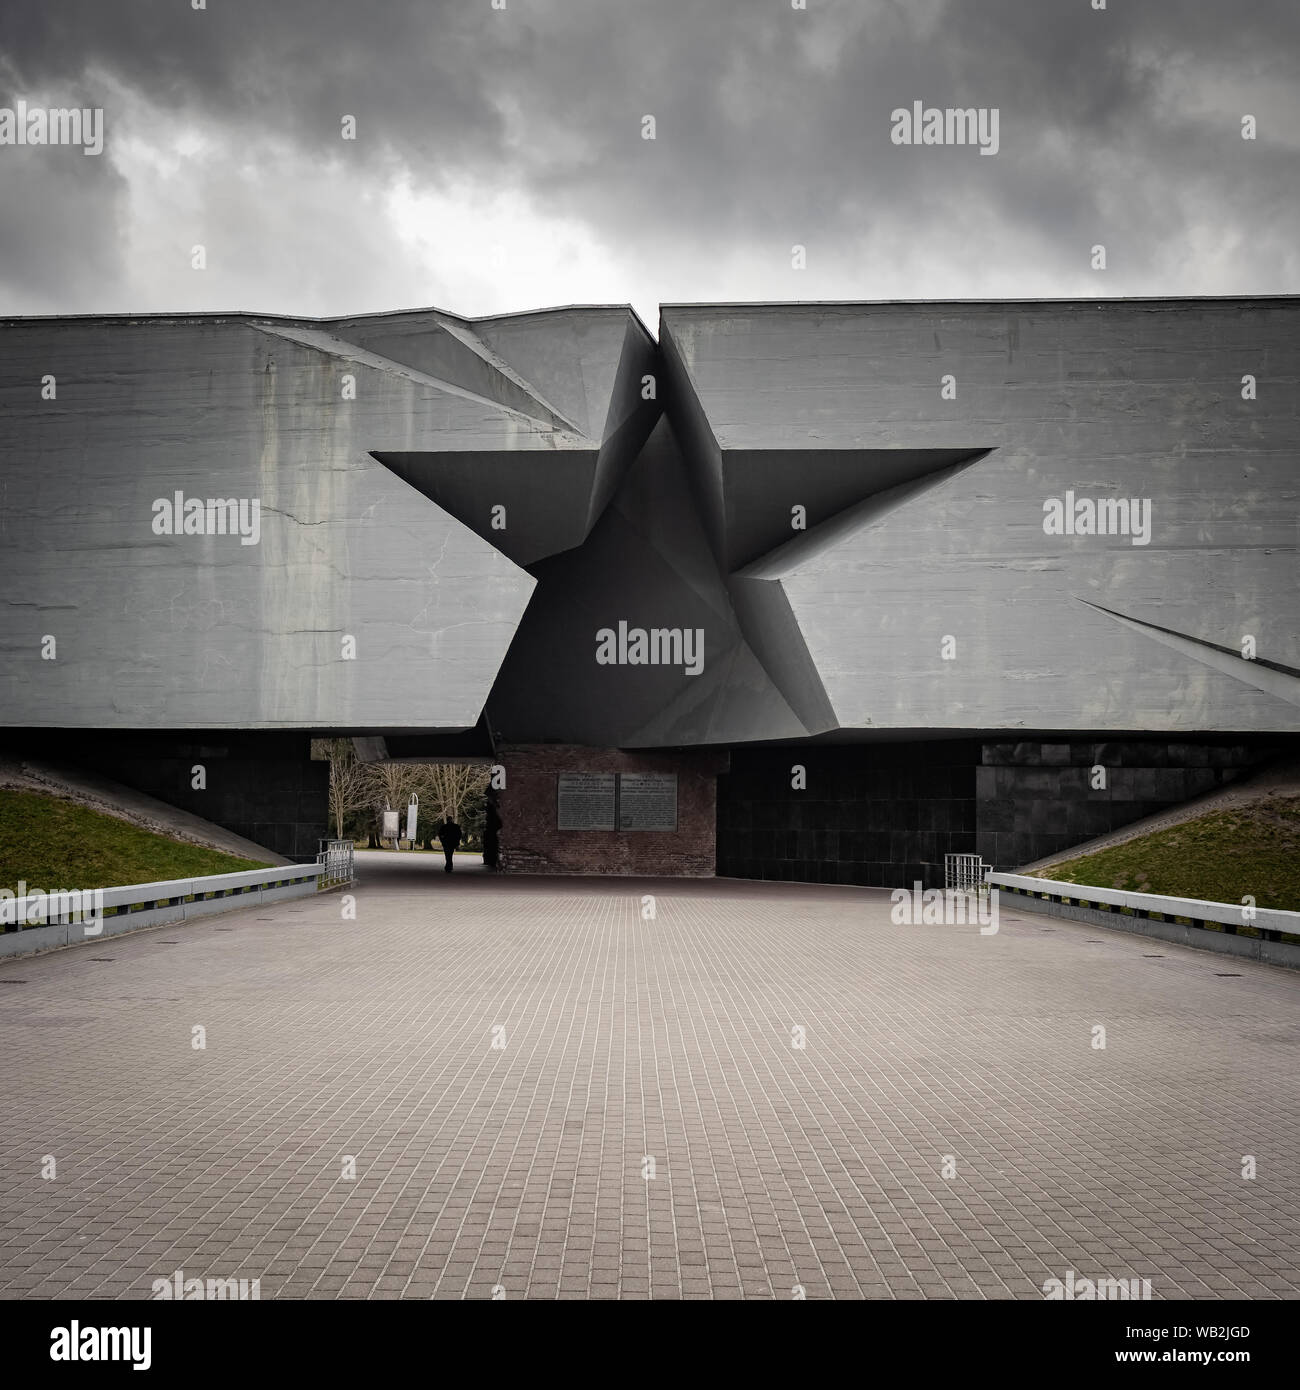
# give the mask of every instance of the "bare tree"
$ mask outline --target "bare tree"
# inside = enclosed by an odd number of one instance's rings
[[[349,812],[361,809],[369,803],[369,789],[370,779],[366,765],[357,761],[351,739],[313,740],[312,757],[328,758],[330,768],[328,793],[331,818],[334,824],[336,838],[344,838],[344,821]]]
[[[489,779],[489,772],[484,766],[473,764],[426,764],[428,792],[438,806],[440,819],[449,819],[459,822],[466,801],[485,792]]]
[[[351,739],[313,740],[313,757],[330,759],[330,813],[340,839],[344,820],[349,812],[369,807],[378,825],[384,810],[404,811],[413,792],[425,804],[426,810],[436,809],[437,820],[460,820],[468,803],[483,795],[490,777],[487,768],[473,764],[426,764],[384,760],[365,764],[357,760]]]

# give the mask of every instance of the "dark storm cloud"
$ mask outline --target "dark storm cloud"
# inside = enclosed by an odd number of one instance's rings
[[[123,180],[104,160],[84,157],[79,148],[50,149],[0,149],[0,293],[8,283],[20,284],[35,301],[56,305],[69,312],[92,299],[103,282],[121,273],[118,239]]]
[[[798,240],[826,264],[864,242],[941,262],[965,232],[986,262],[1004,237],[1021,257],[1030,237],[1035,269],[1078,277],[1092,241],[1107,242],[1117,270],[1106,292],[1177,291],[1165,278],[1200,244],[1251,235],[1234,290],[1296,290],[1292,231],[1297,219],[1299,7],[1291,0],[1247,0],[1227,7],[1198,0],[1111,0],[1103,13],[1082,0],[811,0],[803,13],[784,0],[509,0],[503,13],[484,0],[432,5],[426,0],[213,0],[199,13],[182,0],[7,0],[0,23],[0,105],[34,89],[105,104],[111,157],[115,90],[140,94],[155,106],[233,136],[254,166],[263,148],[288,145],[301,171],[335,165],[341,204],[352,183],[408,175],[415,189],[444,187],[463,176],[528,193],[541,209],[586,223],[604,243],[636,261],[706,269],[710,258],[751,250],[778,263]],[[913,104],[999,107],[1001,151],[992,159],[968,149],[898,148],[889,143],[890,111]],[[0,180],[20,205],[45,200],[60,223],[79,201],[83,220],[111,229],[128,191],[105,170],[87,170],[71,203],[59,177],[0,149]],[[43,242],[5,196],[0,214],[0,282],[56,284],[69,248],[57,237]],[[252,199],[231,218],[256,243],[267,215]],[[126,270],[126,246],[101,252],[98,271]],[[78,279],[70,275],[51,307],[78,308]],[[361,139],[351,146],[338,139],[341,115],[356,115]],[[1259,141],[1241,141],[1239,120],[1247,111],[1261,118]],[[292,177],[277,186],[281,216],[295,201]],[[641,140],[641,117],[656,116],[657,140]]]
[[[0,52],[7,52],[18,83],[75,85],[98,69],[167,108],[199,113],[212,121],[275,131],[297,138],[305,150],[337,138],[341,113],[364,111],[382,138],[420,157],[485,158],[499,147],[500,125],[485,69],[500,60],[507,70],[527,65],[530,35],[518,24],[492,34],[486,5],[334,0],[212,0],[206,11],[193,12],[186,0],[69,0],[54,7],[41,0],[8,0],[0,24]]]

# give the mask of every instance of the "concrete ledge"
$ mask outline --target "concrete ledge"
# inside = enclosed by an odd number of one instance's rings
[[[119,910],[102,918],[102,929],[87,936],[83,921],[58,921],[0,932],[0,958],[18,958],[78,945],[91,945],[123,933],[256,906],[263,903],[316,894],[323,865],[294,865],[183,880],[167,881],[103,889],[103,907]],[[16,900],[15,914],[21,918],[40,899],[30,897]]]
[[[994,874],[989,882],[1003,894],[1005,905],[1181,945],[1286,968],[1300,969],[1300,944],[1255,937],[1248,937],[1118,910],[1078,905],[1082,901],[1096,901],[1096,891],[1080,885],[1034,879],[1023,880],[1036,886],[1032,889],[1019,889],[1002,881],[1019,876]],[[1159,901],[1184,905],[1178,911],[1167,909],[1168,916],[1196,916],[1185,908],[1190,905],[1205,908],[1224,906],[1181,899],[1159,899],[1151,895],[1140,895]],[[1300,914],[1271,911],[1269,917],[1300,917]],[[1203,914],[1197,920],[1216,920],[1213,915]],[[1069,903],[1058,901],[1061,895],[1073,899]],[[1280,929],[1294,931],[1300,928],[1289,926]]]
[[[1054,899],[1063,899],[1129,910],[1138,914],[1156,913],[1168,917],[1179,916],[1198,922],[1212,921],[1231,928],[1249,924],[1262,932],[1284,932],[1300,935],[1300,912],[1269,908],[1252,908],[1252,917],[1246,918],[1243,904],[1181,898],[1080,884],[1001,872],[989,875],[990,884],[1001,889],[1025,891]]]

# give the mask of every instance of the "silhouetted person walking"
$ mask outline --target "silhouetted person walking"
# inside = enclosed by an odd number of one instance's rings
[[[458,824],[449,818],[438,825],[437,837],[443,849],[446,861],[445,872],[449,873],[453,872],[453,855],[461,839],[461,830]]]

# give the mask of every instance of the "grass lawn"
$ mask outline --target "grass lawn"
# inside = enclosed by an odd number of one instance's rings
[[[1275,797],[1243,808],[1211,812],[1177,826],[1145,835],[1126,843],[1034,871],[1034,876],[1085,885],[1236,904],[1249,894],[1258,907],[1300,910],[1300,797]]]
[[[264,861],[243,859],[148,832],[119,819],[52,796],[0,788],[0,885],[16,892],[20,879],[32,889],[91,889],[268,867]]]

